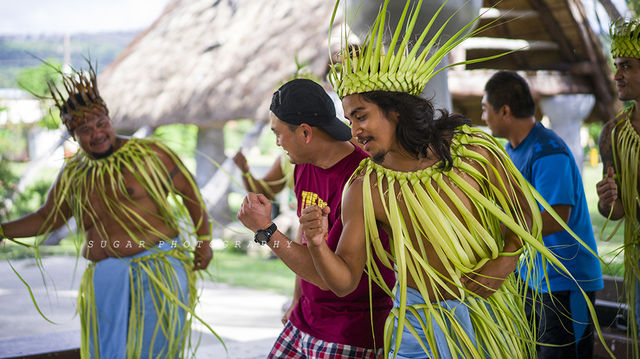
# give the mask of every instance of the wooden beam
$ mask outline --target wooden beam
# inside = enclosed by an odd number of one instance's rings
[[[608,112],[610,117],[614,115],[613,102],[614,100],[611,87],[609,85],[612,81],[604,74],[609,74],[610,71],[601,51],[596,51],[594,44],[599,44],[599,41],[591,29],[586,16],[585,10],[579,0],[566,0],[573,18],[578,27],[581,38],[584,44],[589,61],[595,64],[599,64],[601,71],[593,71],[592,75],[594,91],[597,99],[598,106],[605,106],[609,108],[606,112]]]
[[[543,0],[529,0],[529,2],[533,8],[540,14],[540,18],[550,36],[558,43],[560,52],[565,59],[570,62],[574,62],[577,61],[576,55],[573,53],[571,44],[565,36],[562,28],[556,20],[551,10]]]
[[[531,10],[502,10],[495,8],[480,8],[480,19],[485,19],[489,20],[502,19],[509,20],[520,19],[537,18],[539,15],[537,11]]]
[[[521,54],[516,52],[513,58],[519,68],[529,68],[529,65],[525,57]],[[502,27],[506,38],[513,38],[512,34],[506,24],[509,21],[501,20],[496,20],[497,22],[496,26]],[[491,7],[497,7],[497,2],[499,1],[493,0],[488,0]]]
[[[526,79],[530,86],[534,97],[545,96],[551,96],[561,94],[587,94],[593,92],[588,80],[583,77],[569,74],[552,71],[540,71],[536,72],[517,72]],[[452,98],[479,97],[483,96],[485,84],[496,71],[492,70],[474,70],[458,71],[452,70],[448,72],[448,83]]]
[[[536,40],[531,41],[519,39],[507,38],[475,37],[473,37],[464,41],[460,46],[467,50],[472,49],[487,49],[517,51],[555,50],[559,49],[557,42]]]
[[[472,64],[467,64],[466,69],[505,69],[517,71],[558,71],[563,72],[569,70],[571,63],[564,60],[557,50],[539,50],[531,51],[517,51],[494,59]],[[486,49],[469,49],[467,52],[467,59],[474,59],[498,55],[505,52],[504,50]],[[525,67],[516,62],[516,55],[526,55],[529,66]]]

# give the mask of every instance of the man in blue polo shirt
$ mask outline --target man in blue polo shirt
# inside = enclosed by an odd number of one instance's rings
[[[597,249],[580,173],[572,154],[563,140],[552,131],[534,120],[535,105],[526,81],[515,72],[498,72],[487,82],[482,102],[482,118],[490,128],[494,136],[508,139],[506,150],[519,170],[576,234],[596,253]],[[536,271],[528,271],[524,266],[519,269],[521,278],[528,284],[533,302],[534,316],[530,316],[537,325],[538,337],[538,358],[591,358],[593,354],[593,325],[588,313],[585,300],[579,289],[584,290],[593,303],[595,299],[595,291],[603,288],[602,274],[599,259],[582,246],[544,210],[542,214],[543,226],[542,233],[545,246],[556,254],[575,279],[569,278],[558,271],[555,266],[547,262],[545,269],[539,257],[535,257]]]

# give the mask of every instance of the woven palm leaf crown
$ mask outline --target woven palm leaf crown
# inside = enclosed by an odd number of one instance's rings
[[[636,19],[627,19],[629,20],[618,19],[612,23],[610,27],[611,45],[611,53],[613,58],[625,57],[636,58],[640,59],[640,21]]]
[[[86,115],[91,114],[98,115],[103,114],[108,115],[108,110],[105,103],[101,97],[98,90],[96,73],[90,62],[88,70],[80,70],[72,69],[70,73],[66,74],[60,70],[57,72],[61,75],[64,92],[59,88],[52,81],[48,82],[48,87],[55,105],[60,110],[60,116],[69,133],[73,136],[75,128],[86,122]]]
[[[411,0],[407,0],[404,9],[386,53],[383,44],[383,37],[387,7],[390,0],[385,0],[379,11],[371,29],[367,35],[360,50],[356,52],[349,50],[347,33],[345,29],[340,63],[333,66],[329,76],[329,80],[338,94],[342,98],[351,94],[378,90],[409,93],[418,96],[431,78],[444,69],[455,65],[479,62],[497,57],[495,56],[452,64],[436,71],[437,64],[454,48],[462,42],[492,24],[491,22],[473,31],[468,31],[474,24],[478,20],[479,16],[475,18],[439,47],[438,40],[445,27],[455,14],[450,16],[427,44],[422,48],[426,36],[445,4],[438,9],[409,51],[409,42],[421,8],[422,0],[410,11]],[[406,32],[400,44],[398,41],[403,30]],[[334,12],[334,17],[340,1],[338,0]]]

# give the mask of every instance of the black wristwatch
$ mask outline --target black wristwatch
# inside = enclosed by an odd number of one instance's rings
[[[271,237],[275,232],[277,228],[276,224],[272,222],[272,224],[267,228],[263,230],[259,230],[255,233],[254,240],[257,243],[261,245],[265,245],[270,241]]]

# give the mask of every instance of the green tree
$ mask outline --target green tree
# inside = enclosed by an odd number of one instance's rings
[[[638,0],[626,0],[627,8],[633,13],[631,14],[633,18],[637,18],[640,13],[640,1]]]
[[[59,72],[63,64],[56,60],[49,60],[37,66],[29,67],[23,69],[17,74],[16,79],[19,87],[40,98],[49,96],[48,83],[50,82],[57,83],[59,80]]]
[[[45,114],[39,123],[40,126],[49,129],[55,129],[59,127],[60,123],[59,115],[57,111],[52,111],[49,101],[44,99],[50,97],[48,83],[59,84],[60,78],[59,73],[63,64],[56,60],[48,60],[38,66],[28,67],[23,69],[17,74],[16,79],[19,87],[29,92],[35,96],[43,100],[43,105],[45,108]]]

